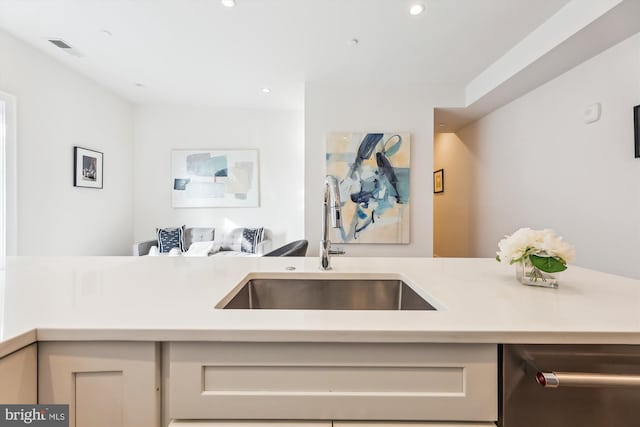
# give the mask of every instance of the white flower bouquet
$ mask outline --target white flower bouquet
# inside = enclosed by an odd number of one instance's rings
[[[529,279],[534,283],[539,279],[545,280],[545,275],[539,272],[554,274],[566,270],[567,264],[575,259],[575,252],[573,247],[567,243],[552,230],[548,229],[540,230],[533,230],[529,228],[521,228],[509,236],[505,236],[498,244],[499,249],[496,258],[499,262],[511,264],[521,263],[524,267],[530,265]]]

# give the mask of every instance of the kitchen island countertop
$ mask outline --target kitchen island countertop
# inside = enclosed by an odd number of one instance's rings
[[[509,343],[581,343],[640,344],[640,281],[572,266],[560,275],[560,288],[554,289],[524,286],[516,281],[513,267],[504,266],[491,259],[333,257],[333,270],[325,272],[318,270],[318,258],[276,258],[102,257],[8,257],[0,286],[0,344],[0,357],[31,341],[120,340],[145,341],[283,341]],[[375,277],[404,279],[439,310],[435,311],[223,310],[213,308],[226,294],[249,276],[289,277],[298,275],[309,277]]]

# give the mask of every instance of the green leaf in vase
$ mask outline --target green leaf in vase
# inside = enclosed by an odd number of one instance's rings
[[[549,257],[539,256],[531,254],[529,257],[532,265],[542,271],[549,273],[554,273],[561,272],[567,269],[566,265],[561,262],[553,257]]]

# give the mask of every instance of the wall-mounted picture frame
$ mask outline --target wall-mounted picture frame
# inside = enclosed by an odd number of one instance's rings
[[[103,153],[97,151],[76,146],[74,149],[74,186],[79,187],[102,189],[103,187]]]
[[[368,132],[331,132],[326,135],[326,174],[335,176],[340,183],[340,191],[342,198],[341,218],[343,227],[330,229],[330,240],[335,243],[356,244],[409,244],[411,240],[410,226],[411,220],[410,178],[411,174],[411,134],[407,132]]]
[[[443,169],[439,169],[434,172],[434,179],[433,181],[434,193],[443,193],[444,191],[444,171]]]
[[[233,150],[171,150],[171,177],[172,207],[176,208],[227,207],[259,207],[259,186],[258,150],[253,149]]]
[[[640,105],[634,106],[634,127],[635,147],[635,158],[640,158]]]

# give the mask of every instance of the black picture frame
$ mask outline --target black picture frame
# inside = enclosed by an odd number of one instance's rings
[[[436,193],[443,193],[444,191],[444,171],[443,169],[439,169],[434,172],[433,187],[433,192]]]
[[[634,128],[635,148],[635,158],[640,158],[640,105],[634,106]]]
[[[103,188],[103,153],[101,152],[81,147],[75,146],[73,151],[74,155],[74,186],[79,187],[101,189]]]

